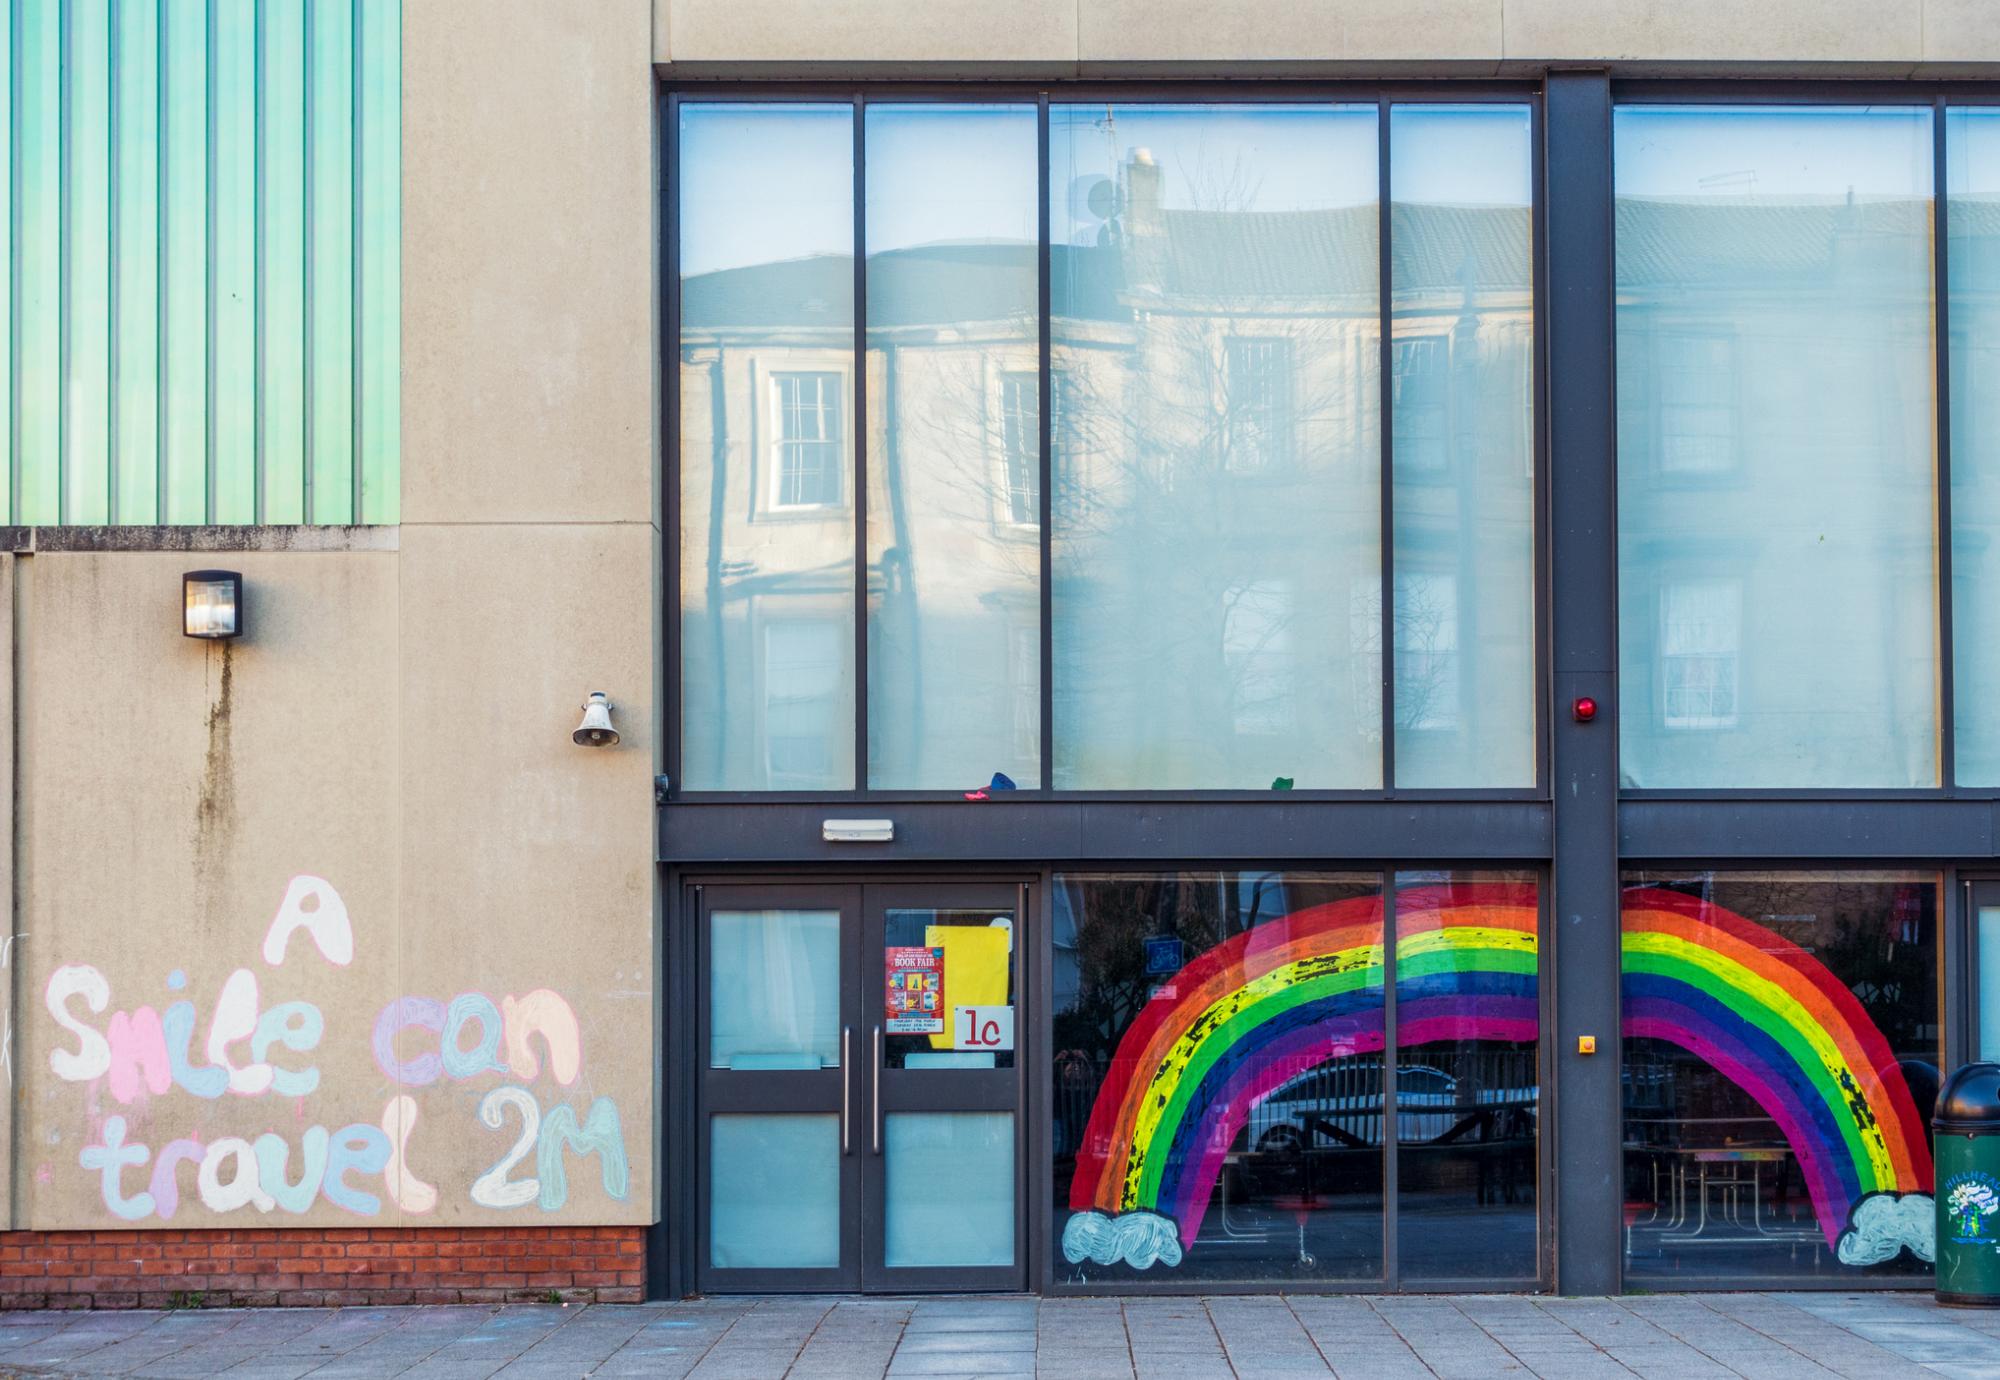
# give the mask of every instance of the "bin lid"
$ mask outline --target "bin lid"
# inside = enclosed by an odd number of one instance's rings
[[[1969,1063],[1955,1070],[1945,1081],[1938,1095],[1932,1123],[1935,1131],[2000,1131],[2000,1063]]]

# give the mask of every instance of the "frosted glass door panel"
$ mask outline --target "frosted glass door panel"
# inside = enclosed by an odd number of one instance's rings
[[[711,1118],[710,1264],[717,1268],[797,1269],[836,1268],[840,1263],[840,1171],[839,1119],[838,1115],[723,1115]]]
[[[839,1066],[840,964],[840,917],[838,911],[713,911],[710,937],[711,1067],[735,1069],[815,1069]]]
[[[1011,1266],[1015,1259],[1015,1193],[1014,1119],[1012,1113],[892,1113],[885,1118],[886,1189],[885,1262],[890,1268]]]

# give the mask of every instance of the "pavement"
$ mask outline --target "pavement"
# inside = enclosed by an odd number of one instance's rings
[[[1523,1296],[1248,1296],[1051,1299],[1004,1297],[698,1299],[661,1304],[9,1313],[0,1316],[0,1375],[352,1380],[394,1376],[481,1380],[485,1377],[664,1377],[668,1380],[853,1380],[886,1377],[1047,1376],[1070,1380],[1290,1380],[1331,1375],[1372,1380],[1611,1377],[1889,1380],[2000,1376],[2000,1310],[1943,1309],[1916,1293],[1738,1293],[1570,1299]]]

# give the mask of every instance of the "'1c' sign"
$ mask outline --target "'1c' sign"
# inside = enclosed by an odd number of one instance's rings
[[[1011,1051],[1015,1048],[1014,1008],[1010,1006],[959,1006],[954,1008],[955,1048],[962,1050],[985,1051]]]

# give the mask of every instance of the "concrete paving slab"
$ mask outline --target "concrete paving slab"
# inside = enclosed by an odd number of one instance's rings
[[[1070,1380],[1292,1380],[1332,1376],[1371,1380],[1602,1380],[1828,1380],[2000,1380],[2000,1314],[1939,1309],[1924,1294],[1802,1294],[1788,1293],[1573,1299],[1526,1297],[1257,1296],[1053,1300],[963,1297],[911,1299],[712,1299],[638,1306],[505,1306],[23,1315],[0,1319],[0,1375],[264,1380],[369,1380],[398,1375],[434,1380],[554,1380],[588,1375],[596,1380],[867,1380],[1042,1375]]]

